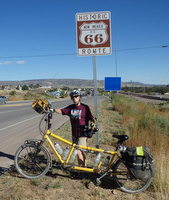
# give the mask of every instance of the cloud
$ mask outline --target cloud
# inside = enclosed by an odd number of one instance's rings
[[[14,63],[19,64],[23,64],[27,63],[23,60],[19,60],[17,61],[13,62],[15,61],[0,61],[0,65],[8,65]]]
[[[12,61],[5,61],[1,62],[1,64],[7,65],[12,63]]]
[[[1,60],[0,65],[7,65],[12,63],[12,61],[2,61]]]
[[[18,60],[20,61],[16,61],[16,64],[25,64],[25,61],[23,60]]]

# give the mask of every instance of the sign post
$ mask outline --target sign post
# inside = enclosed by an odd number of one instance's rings
[[[95,116],[98,117],[97,104],[97,76],[96,59],[96,55],[110,55],[111,53],[111,22],[111,13],[108,11],[100,11],[102,12],[97,12],[77,13],[76,16],[76,38],[77,42],[78,56],[92,56],[93,70],[94,92],[94,108]],[[97,132],[96,137],[96,147],[99,147],[99,132]]]
[[[96,57],[94,56],[92,56],[93,66],[93,73],[94,87],[94,114],[97,119],[98,119],[98,115],[97,102],[97,76],[96,61]],[[99,148],[99,131],[97,131],[96,136],[96,147]],[[98,123],[96,125],[98,128]]]

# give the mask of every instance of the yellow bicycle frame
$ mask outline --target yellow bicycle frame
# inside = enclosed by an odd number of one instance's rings
[[[102,149],[98,148],[89,147],[85,146],[81,146],[71,142],[53,133],[49,130],[47,130],[44,135],[43,138],[48,141],[55,154],[61,163],[66,166],[67,165],[68,165],[70,159],[75,149],[82,149],[90,151],[98,152],[107,154],[111,155],[111,159],[107,168],[109,168],[114,161],[115,159],[115,157],[119,154],[115,151],[106,151]],[[54,145],[49,136],[51,136],[57,139],[58,140],[62,141],[64,143],[69,144],[67,145],[71,146],[67,159],[64,161],[62,157],[56,149]],[[102,162],[100,161],[97,168],[91,168],[76,166],[70,166],[71,169],[83,171],[90,172],[99,172],[102,164]]]

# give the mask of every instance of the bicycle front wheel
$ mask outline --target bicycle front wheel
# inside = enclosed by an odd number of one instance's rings
[[[41,177],[47,173],[51,165],[51,159],[49,153],[47,149],[41,145],[31,144],[25,144],[21,146],[20,146],[16,152],[15,157],[14,163],[17,170],[20,174],[26,178],[32,179]]]
[[[130,172],[127,167],[121,159],[119,159],[115,164],[112,169],[113,169],[113,176],[115,179],[118,185],[122,191],[129,193],[136,193],[141,192],[147,189],[150,185],[152,181],[152,175],[150,172],[150,176],[146,178],[142,179],[138,179],[134,178]]]

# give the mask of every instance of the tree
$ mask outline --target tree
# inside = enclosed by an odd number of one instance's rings
[[[36,84],[35,86],[34,84],[34,88],[38,88],[42,86],[40,84]]]
[[[58,88],[53,88],[49,90],[49,92],[58,91]]]
[[[22,90],[29,90],[29,87],[27,85],[23,85],[22,88]]]
[[[30,83],[29,88],[34,88],[34,86],[35,85],[31,84]]]
[[[71,90],[70,89],[69,87],[65,86],[64,86],[60,89],[67,91]]]

